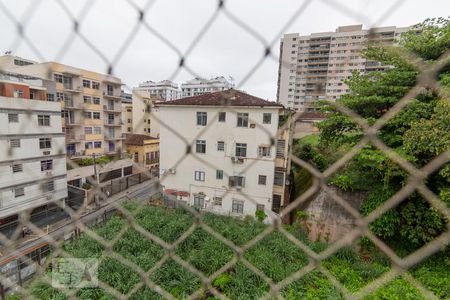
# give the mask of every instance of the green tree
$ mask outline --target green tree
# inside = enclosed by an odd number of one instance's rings
[[[341,97],[337,102],[357,113],[369,123],[373,124],[391,108],[417,84],[421,70],[412,63],[411,57],[418,56],[428,64],[432,64],[450,49],[450,18],[426,19],[400,38],[400,47],[388,47],[378,44],[369,44],[363,56],[369,60],[378,61],[393,67],[384,72],[373,72],[366,74],[354,73],[350,79],[346,81],[351,92]],[[450,149],[450,100],[445,96],[450,90],[450,68],[447,64],[441,71],[438,78],[442,89],[438,90],[432,85],[425,84],[417,97],[385,124],[378,132],[380,139],[402,157],[420,168],[438,155]],[[409,175],[393,162],[381,151],[372,146],[366,146],[340,171],[329,180],[345,190],[364,189],[370,191],[362,207],[362,212],[366,215],[378,207],[405,184]],[[416,194],[412,194],[407,199],[372,225],[372,231],[384,238],[401,238],[417,246],[429,241],[442,232],[445,228],[445,220],[425,201]],[[320,153],[338,153],[355,145],[363,137],[364,132],[356,122],[327,103],[320,103],[319,107],[328,118],[317,126],[321,129],[319,146],[314,149],[307,149],[306,158],[315,163],[319,169],[324,169],[333,162],[320,159]],[[428,178],[426,184],[445,202],[449,201],[450,168],[448,164]]]

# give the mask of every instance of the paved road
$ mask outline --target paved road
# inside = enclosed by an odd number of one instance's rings
[[[98,218],[100,218],[107,212],[111,211],[116,203],[120,203],[128,200],[127,196],[132,199],[136,199],[139,201],[146,201],[153,195],[159,193],[159,186],[157,180],[150,180],[129,188],[129,189],[112,196],[106,201],[101,203],[100,208],[82,215],[78,223],[82,223],[84,224],[89,223]],[[75,225],[73,221],[68,220],[56,228],[49,230],[49,234],[26,242],[17,248],[17,251],[21,252],[29,248],[49,240],[49,236],[56,240],[59,240],[73,231]],[[6,258],[11,255],[6,254],[2,259]]]

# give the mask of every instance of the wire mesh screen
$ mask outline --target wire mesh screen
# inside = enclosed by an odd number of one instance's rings
[[[419,71],[416,83],[401,99],[397,99],[379,119],[369,121],[337,101],[327,101],[333,109],[350,118],[362,132],[362,138],[332,165],[321,171],[309,161],[295,156],[289,147],[289,158],[293,164],[306,170],[314,177],[312,185],[296,199],[292,199],[277,212],[263,208],[270,221],[266,224],[250,221],[236,220],[234,225],[228,225],[219,217],[172,198],[165,198],[159,204],[172,207],[168,210],[157,205],[163,180],[171,173],[157,174],[136,164],[137,174],[124,176],[119,179],[105,178],[106,186],[97,177],[87,177],[93,187],[87,195],[77,187],[69,191],[77,203],[86,197],[91,198],[94,209],[88,212],[79,205],[65,205],[61,202],[54,202],[54,210],[62,211],[63,227],[50,230],[33,221],[44,213],[32,214],[30,210],[20,212],[15,226],[0,235],[4,259],[0,276],[4,298],[6,289],[19,292],[25,299],[37,297],[28,286],[35,279],[52,287],[52,277],[47,273],[61,267],[60,262],[45,257],[72,259],[95,253],[99,270],[111,274],[107,281],[100,276],[96,286],[56,286],[43,298],[128,299],[188,298],[193,299],[299,299],[301,294],[286,292],[294,285],[315,285],[317,289],[322,288],[321,282],[326,281],[334,298],[357,299],[365,298],[396,278],[402,278],[428,300],[440,298],[409,272],[411,268],[448,246],[450,235],[448,228],[424,245],[405,256],[401,256],[370,230],[370,224],[401,203],[412,193],[417,193],[448,222],[450,215],[450,208],[426,186],[428,177],[448,163],[450,152],[448,148],[425,165],[419,168],[387,146],[378,132],[426,89],[434,89],[441,99],[448,102],[448,93],[439,83],[439,73],[448,66],[450,53],[447,49],[433,64],[403,49],[396,54],[406,59]],[[108,75],[113,76],[122,58],[130,53],[128,48],[140,29],[146,31],[168,47],[177,56],[177,65],[169,79],[173,80],[182,70],[195,77],[203,78],[189,62],[190,55],[217,18],[224,17],[236,25],[233,30],[245,32],[260,43],[264,51],[259,48],[252,54],[260,58],[236,84],[236,89],[242,89],[267,59],[290,67],[290,61],[283,61],[272,49],[291,25],[302,16],[313,1],[301,1],[284,24],[274,24],[279,30],[275,36],[268,37],[228,8],[227,1],[218,1],[215,11],[209,16],[201,16],[206,21],[188,47],[181,49],[154,27],[147,16],[157,1],[148,1],[141,5],[130,0],[123,2],[136,11],[136,20],[127,36],[112,58],[104,55],[95,42],[88,39],[80,28],[85,17],[94,6],[88,0],[78,14],[74,14],[63,1],[56,0],[65,17],[72,22],[72,28],[54,60],[61,61],[76,36],[105,64]],[[351,161],[359,151],[370,144],[409,174],[408,180],[396,193],[366,216],[349,204],[347,199],[331,188],[327,180]],[[356,226],[341,238],[321,248],[317,248],[283,224],[283,219],[291,214],[322,190],[339,206],[356,220]],[[324,263],[346,247],[363,237],[374,244],[389,262],[389,268],[374,279],[363,283],[357,290],[343,283],[338,274],[329,270]],[[172,128],[173,124],[151,112],[151,117],[185,144],[186,153],[174,160],[169,169],[176,169],[188,156],[201,164],[217,170],[222,168],[213,162],[205,160],[194,151],[197,139],[210,130],[219,115],[214,115],[191,141]],[[42,62],[47,60],[27,35],[28,22],[37,11],[43,1],[32,1],[22,18],[18,18],[4,2],[0,2],[0,10],[16,27],[16,39],[11,47],[13,51],[22,43],[26,44]],[[395,1],[378,20],[371,20],[347,7],[345,2],[323,0],[322,3],[357,21],[376,26],[394,12],[402,9],[403,1]],[[284,131],[291,131],[302,112],[287,114],[287,122],[279,126],[277,133],[265,130],[261,120],[248,120],[262,130],[269,144],[274,147]],[[240,110],[227,105],[231,100],[229,94],[223,93],[221,103],[226,112],[237,114]],[[267,260],[279,261],[280,276],[266,268]],[[255,205],[259,203],[243,190],[234,192]],[[23,242],[22,235],[34,236],[33,246]],[[40,186],[45,193],[53,189],[45,179]],[[9,161],[13,155],[11,151],[1,154],[2,160]],[[236,226],[237,237],[226,230],[225,226]],[[75,161],[67,158],[68,168],[80,167]],[[20,132],[27,132],[27,120],[20,123]],[[31,105],[27,113],[30,119],[33,111],[42,109]],[[224,292],[226,284],[239,293]],[[276,247],[269,239],[284,240]],[[119,154],[113,160],[120,160],[123,149],[115,149]],[[254,163],[247,163],[243,172],[254,167]],[[202,263],[194,259],[197,254],[205,259]],[[144,124],[144,119],[134,119],[133,123]],[[213,259],[225,253],[218,264]],[[219,265],[216,269],[207,268],[209,264]],[[67,154],[64,146],[58,154]],[[232,277],[240,277],[240,283],[236,283]],[[142,102],[144,97],[133,94]],[[310,299],[323,299],[320,295]],[[227,178],[233,174],[221,174]],[[211,250],[207,244],[215,244]]]

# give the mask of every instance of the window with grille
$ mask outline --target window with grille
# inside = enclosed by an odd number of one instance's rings
[[[224,142],[222,141],[218,141],[217,144],[217,151],[224,151]]]
[[[96,90],[100,89],[100,83],[95,81],[92,81],[92,89],[98,89]]]
[[[237,113],[237,127],[248,127],[248,120],[249,114],[247,113]]]
[[[95,104],[99,105],[101,101],[99,97],[93,97],[92,99],[92,103]]]
[[[272,211],[279,213],[281,206],[281,195],[274,194],[273,196],[272,203]]]
[[[83,79],[82,84],[83,82],[83,87],[86,88],[91,88],[91,82],[92,81],[88,80]]]
[[[13,163],[12,168],[13,173],[22,172],[23,172],[23,165],[21,164],[14,164]]]
[[[100,119],[100,112],[93,112],[92,116],[94,120],[95,119]]]
[[[245,143],[236,143],[235,152],[235,156],[240,157],[246,157],[247,148],[247,144]]]
[[[194,207],[201,209],[205,208],[204,207],[204,200],[205,196],[201,194],[195,194],[194,197]]]
[[[286,141],[284,140],[278,140],[277,142],[276,153],[276,157],[279,158],[284,158],[285,156],[286,145]]]
[[[195,171],[195,181],[205,181],[205,172],[203,171]]]
[[[196,143],[196,153],[206,153],[206,141],[204,140],[197,140]]]
[[[50,126],[50,116],[48,115],[38,115],[38,125],[41,126]]]
[[[221,206],[222,206],[222,197],[214,197],[214,205]]]
[[[10,147],[13,148],[19,148],[21,145],[20,139],[11,139],[10,142]]]
[[[258,175],[258,184],[261,185],[266,185],[267,177],[266,175]]]
[[[202,126],[206,126],[207,122],[207,113],[205,112],[197,112],[197,125]]]
[[[44,192],[54,191],[55,187],[54,181],[52,180],[50,181],[48,181],[42,184],[42,188]]]
[[[258,149],[258,157],[270,157],[271,155],[270,146],[259,146]]]
[[[275,172],[274,177],[274,185],[281,186],[285,185],[284,184],[284,173],[282,172]]]
[[[16,113],[9,113],[8,116],[8,122],[11,123],[18,123],[19,121],[19,115]]]
[[[243,176],[229,176],[229,187],[232,187],[241,188],[245,187],[245,177]]]
[[[224,174],[223,170],[216,170],[216,179],[221,180],[223,179]]]
[[[40,137],[39,142],[40,149],[46,149],[51,148],[51,139],[49,138],[41,138]]]
[[[53,160],[43,160],[45,161],[41,161],[41,171],[45,171],[52,170],[53,168]]]
[[[243,213],[244,205],[244,201],[240,200],[237,200],[233,199],[232,204],[232,213],[244,214]]]
[[[263,124],[271,124],[271,118],[272,114],[270,113],[263,113]]]
[[[256,204],[256,210],[259,211],[264,211],[265,206],[262,204]]]
[[[63,83],[63,76],[60,74],[54,74],[54,80],[59,83]]]
[[[18,188],[15,188],[14,190],[14,194],[16,198],[22,196],[26,195],[25,194],[24,188],[22,187]]]
[[[226,112],[219,112],[218,117],[218,122],[226,122]]]

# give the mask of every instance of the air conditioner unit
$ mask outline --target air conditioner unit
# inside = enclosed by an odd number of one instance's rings
[[[210,201],[210,197],[206,197],[208,196],[204,197],[204,200],[208,202]]]
[[[50,155],[50,151],[43,151],[43,155]]]

